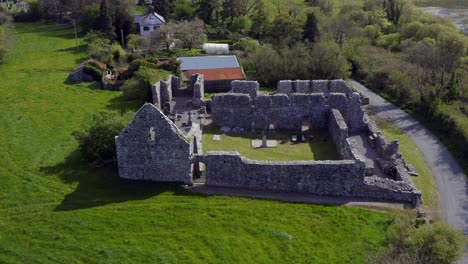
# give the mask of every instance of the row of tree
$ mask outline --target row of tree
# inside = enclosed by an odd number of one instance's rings
[[[11,20],[11,18],[7,13],[0,9],[0,63],[2,63],[6,56],[9,50],[9,40],[10,36],[8,30],[9,32],[9,26],[8,26]]]

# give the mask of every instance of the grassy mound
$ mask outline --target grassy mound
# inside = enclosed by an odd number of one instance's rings
[[[84,54],[76,52],[73,29],[69,26],[45,24],[16,24],[16,46],[6,63],[0,66],[0,251],[0,263],[68,263],[72,262],[95,263],[130,263],[165,262],[198,263],[215,262],[238,263],[267,262],[362,263],[370,252],[382,249],[386,244],[386,229],[391,218],[388,214],[347,207],[319,206],[217,196],[207,197],[190,194],[179,186],[120,181],[113,170],[91,171],[79,155],[76,142],[70,134],[85,122],[89,122],[93,113],[100,111],[120,111],[126,108],[135,110],[139,105],[124,102],[121,93],[96,90],[94,84],[69,84],[66,80],[69,72],[84,59]]]

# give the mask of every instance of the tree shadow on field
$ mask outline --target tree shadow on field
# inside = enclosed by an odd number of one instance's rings
[[[41,167],[40,170],[45,174],[51,176],[57,176],[66,184],[79,183],[73,192],[66,195],[61,203],[55,209],[55,211],[67,211],[90,208],[116,203],[137,200],[145,200],[153,197],[165,192],[173,192],[174,195],[196,195],[189,192],[180,184],[172,183],[160,183],[148,182],[125,180],[118,177],[117,169],[113,166],[97,169],[89,167],[82,158],[79,151],[75,150],[66,158],[64,162],[51,166]]]
[[[77,54],[81,54],[83,52],[87,50],[87,44],[80,44],[82,45],[75,46],[75,45],[70,47],[56,50],[54,51],[58,52],[65,52]],[[77,60],[78,62],[79,63],[85,61],[86,59],[81,58]]]
[[[41,35],[49,37],[54,37],[58,38],[71,39],[75,38],[75,35],[73,25],[69,24],[45,23],[26,23],[20,24],[15,26],[15,31],[21,34],[24,33],[41,33]]]
[[[139,101],[131,100],[126,99],[122,94],[118,96],[113,98],[112,98],[106,106],[107,110],[114,110],[112,111],[118,110],[122,112],[132,111],[135,112],[141,107],[142,107],[143,103]]]

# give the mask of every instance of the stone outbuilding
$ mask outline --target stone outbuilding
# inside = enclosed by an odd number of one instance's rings
[[[196,141],[200,139],[192,135],[201,135],[200,126],[194,123],[188,137],[155,106],[151,104],[145,104],[138,112],[130,123],[115,139],[116,143],[119,173],[120,177],[127,179],[169,182],[178,182],[188,184],[192,184],[192,156],[197,145]]]
[[[87,64],[91,63],[95,65],[97,67],[104,73],[107,69],[107,68],[106,64],[97,60],[91,58],[77,65],[77,67],[71,72],[69,76],[71,81],[78,82],[90,82],[95,81],[94,77],[86,73],[84,69]]]

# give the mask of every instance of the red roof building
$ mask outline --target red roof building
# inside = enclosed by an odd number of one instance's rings
[[[182,57],[177,60],[181,63],[181,69],[185,77],[189,79],[192,74],[203,74],[205,83],[205,92],[228,92],[231,88],[230,83],[234,80],[245,80],[244,73],[238,61],[236,56],[230,55],[232,56],[210,56],[188,57]]]

